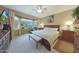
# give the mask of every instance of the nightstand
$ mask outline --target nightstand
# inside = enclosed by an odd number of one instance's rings
[[[62,30],[60,34],[61,34],[61,35],[58,41],[54,47],[54,49],[55,49],[60,52],[66,53],[70,53],[74,52],[74,41],[75,39],[74,34],[75,32],[74,31],[66,30]]]
[[[66,30],[62,30],[61,39],[68,42],[73,43],[74,43],[75,37],[74,36],[75,32],[74,31]]]

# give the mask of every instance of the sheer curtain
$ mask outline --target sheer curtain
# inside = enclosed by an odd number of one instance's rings
[[[18,17],[16,16],[15,15],[14,20],[13,29],[15,30],[19,30],[20,28],[20,21]]]

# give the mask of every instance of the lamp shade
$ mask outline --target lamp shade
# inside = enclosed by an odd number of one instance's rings
[[[73,23],[72,21],[68,21],[64,24],[67,26],[67,30],[74,30]]]
[[[68,21],[64,24],[66,25],[70,25],[69,26],[73,25],[73,22],[72,21]]]

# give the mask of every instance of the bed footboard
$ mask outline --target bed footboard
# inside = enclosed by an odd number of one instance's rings
[[[45,48],[49,50],[50,52],[51,50],[51,48],[50,43],[45,39],[43,37],[41,41],[40,39],[41,44],[45,46]]]

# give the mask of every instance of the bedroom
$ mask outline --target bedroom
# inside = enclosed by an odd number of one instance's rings
[[[10,36],[12,39],[7,50],[4,49],[0,50],[1,52],[5,52],[7,51],[9,53],[48,53],[46,52],[51,53],[56,53],[54,52],[58,53],[62,52],[69,53],[73,53],[75,48],[74,47],[74,33],[73,33],[75,29],[74,30],[73,24],[74,26],[73,22],[75,21],[75,18],[72,17],[73,11],[77,6],[75,5],[18,5],[20,6],[16,5],[3,5],[1,6],[0,7],[0,12],[1,14],[3,10],[6,9],[8,10],[10,15],[9,14],[9,18],[8,22],[11,28],[11,36]],[[1,23],[6,23],[7,21],[6,22],[1,20],[3,22]],[[52,49],[52,51],[48,51],[50,50]],[[78,52],[77,50],[76,52]],[[52,40],[54,41],[51,41]]]

